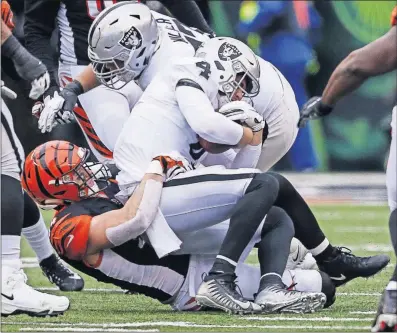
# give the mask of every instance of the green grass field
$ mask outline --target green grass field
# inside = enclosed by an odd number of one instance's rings
[[[339,288],[336,302],[331,308],[311,315],[269,316],[230,316],[226,314],[213,312],[203,313],[173,313],[169,307],[144,297],[135,295],[124,295],[113,286],[99,283],[85,276],[85,291],[67,294],[71,302],[71,309],[61,317],[36,319],[24,315],[2,318],[2,332],[9,331],[73,331],[112,331],[116,332],[137,331],[267,331],[275,332],[302,331],[369,331],[371,322],[376,311],[380,293],[385,286],[392,272],[392,266],[390,265],[375,277],[367,280],[359,279],[351,282],[346,286]],[[343,245],[349,247],[358,255],[369,255],[377,253],[388,253],[392,258],[393,265],[395,261],[388,232],[388,207],[354,206],[315,206],[314,210],[329,240],[335,245]],[[31,286],[45,288],[54,288],[42,274],[39,268],[25,268]],[[35,256],[24,242],[22,258]],[[249,259],[252,263],[256,263],[256,256],[253,252]],[[57,291],[49,291],[58,294],[63,294]]]

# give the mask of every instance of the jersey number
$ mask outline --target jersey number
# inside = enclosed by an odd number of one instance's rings
[[[202,76],[206,79],[208,80],[211,73],[210,66],[211,65],[207,62],[205,61],[201,61],[196,63],[196,66],[202,69],[202,72],[199,74]]]
[[[93,19],[95,19],[98,14],[106,8],[111,6],[116,3],[117,3],[117,0],[86,0],[86,5],[88,16]]]

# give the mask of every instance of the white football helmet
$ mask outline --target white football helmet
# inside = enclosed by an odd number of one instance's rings
[[[159,36],[157,24],[150,10],[146,5],[132,1],[121,2],[107,8],[98,15],[91,25],[88,36],[88,56],[92,63],[93,69],[98,79],[105,85],[115,89],[119,89],[132,80],[136,79],[140,75],[147,65],[155,50]]]
[[[256,96],[259,92],[260,88],[259,82],[260,74],[260,66],[255,54],[247,45],[240,41],[229,37],[219,37],[211,39],[203,44],[196,52],[196,57],[202,58],[206,61],[210,63],[211,69],[211,76],[218,84],[219,88],[219,108],[225,104],[232,101],[232,98],[238,89],[241,89],[244,94],[244,99],[250,101],[252,97]],[[241,85],[245,80],[245,88]]]

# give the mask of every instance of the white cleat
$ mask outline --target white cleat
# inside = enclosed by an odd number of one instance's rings
[[[20,314],[26,314],[30,316],[44,317],[47,316],[56,316],[63,313],[68,309],[70,304],[68,298],[63,296],[59,296],[43,293],[36,290],[26,284],[27,278],[23,271],[4,265],[2,266],[2,289],[1,293],[2,297],[1,316],[5,316]]]
[[[286,269],[293,270],[297,269],[310,270],[318,270],[318,267],[316,261],[310,252],[304,246],[298,239],[294,238],[291,240],[290,253],[287,262]]]
[[[298,314],[307,313],[312,313],[323,308],[326,301],[326,295],[320,292],[304,292],[289,290],[278,285],[269,285],[262,289],[255,298],[255,303],[261,306],[262,310],[262,313],[266,314],[287,313],[294,313]]]

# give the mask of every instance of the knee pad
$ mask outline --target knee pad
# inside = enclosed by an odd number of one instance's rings
[[[24,214],[23,205],[23,192],[19,181],[12,177],[4,175],[1,175],[1,180],[2,184],[1,189],[1,235],[14,235],[18,236],[21,235]]]
[[[267,232],[272,229],[276,227],[282,227],[284,230],[283,234],[287,237],[287,236],[293,238],[295,231],[293,222],[287,213],[282,209],[273,205],[266,217],[266,219],[261,232],[262,237]]]
[[[249,186],[247,187],[246,194],[251,192],[260,190],[265,191],[267,195],[271,195],[272,194],[276,196],[277,196],[279,188],[279,183],[277,179],[272,175],[270,173],[266,172],[267,173],[257,173],[253,178]]]
[[[25,192],[24,195],[24,213],[23,228],[27,228],[32,226],[36,224],[39,220],[40,216],[40,212],[38,207],[31,197]]]

